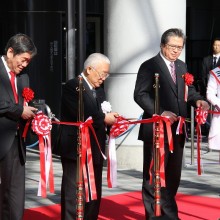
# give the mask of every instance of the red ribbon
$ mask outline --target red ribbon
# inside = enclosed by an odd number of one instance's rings
[[[52,125],[51,120],[47,117],[49,116],[47,116],[41,112],[40,112],[38,113],[37,113],[32,121],[32,129],[37,135],[41,136],[45,136],[49,134],[50,134],[51,128],[52,130]]]
[[[120,116],[116,118],[116,122],[112,125],[110,132],[109,139],[108,155],[107,172],[107,177],[108,187],[111,188],[116,186],[117,184],[117,162],[116,155],[115,142],[115,138],[117,137],[128,129],[129,125],[129,121],[122,116]]]
[[[128,129],[129,125],[129,121],[125,118],[122,116],[120,116],[116,118],[116,122],[112,125],[110,132],[110,136],[117,137]]]
[[[89,191],[92,199],[96,199],[96,189],[95,185],[94,172],[91,147],[89,135],[89,129],[93,134],[103,158],[105,159],[105,155],[102,153],[101,148],[99,144],[94,130],[92,126],[93,121],[90,119],[85,122],[60,122],[54,121],[50,123],[55,124],[60,124],[74,126],[80,126],[80,130],[82,143],[82,158],[81,158],[85,188],[86,196],[86,200],[89,201]],[[160,120],[160,146],[164,145],[164,133],[163,129],[162,122],[165,122],[167,130],[169,149],[172,153],[173,149],[173,142],[171,129],[171,125],[168,117],[161,116],[157,115],[154,115],[153,118],[140,120],[136,121],[130,121],[124,118],[120,118],[117,123],[114,124],[112,131],[112,135],[116,136],[121,134],[127,129],[130,124],[139,124],[154,123]],[[162,146],[160,150],[161,154],[160,162],[161,160],[160,169],[160,173],[162,177],[162,185],[166,184],[165,183],[164,160],[164,154]],[[44,120],[39,124],[43,125],[43,128],[34,129],[42,135],[47,133],[45,128],[47,123],[46,124]],[[25,139],[30,122],[28,121],[24,130],[23,136]],[[43,183],[45,178],[44,174],[42,174]],[[88,168],[88,173],[86,170],[86,164]],[[43,165],[42,163],[42,167],[44,167]],[[87,165],[86,163],[87,160]],[[50,175],[51,177],[51,172]]]
[[[167,131],[167,135],[168,139],[169,149],[172,154],[173,150],[173,141],[172,137],[171,124],[169,118],[167,117],[159,116],[159,118],[157,114],[152,117],[156,119],[156,121],[160,121],[159,122],[159,134],[160,132],[159,141],[159,147],[160,157],[159,159],[160,163],[159,170],[160,176],[161,186],[164,187],[166,186],[165,181],[165,168],[164,163],[165,159],[164,140],[164,131],[163,122],[165,122],[166,127]],[[152,158],[152,159],[149,171],[150,177],[150,183],[152,183],[153,182],[152,177],[152,170],[154,162],[154,158]],[[156,122],[154,124],[153,130],[155,133],[155,126]],[[154,145],[153,147],[155,147]]]
[[[90,119],[80,125],[81,143],[82,148],[80,149],[82,150],[81,153],[82,157],[81,158],[82,169],[83,173],[85,190],[86,202],[89,202],[90,199],[89,194],[90,192],[91,200],[93,200],[97,199],[96,188],[94,173],[93,163],[91,146],[89,132],[89,128],[93,129],[93,127],[91,125],[93,121],[91,120],[93,119]],[[86,164],[86,160],[87,162],[87,167]]]
[[[27,87],[25,87],[22,92],[22,95],[24,99],[24,105],[23,103],[24,106],[28,103],[34,98],[34,94],[33,90]]]
[[[197,167],[198,175],[201,175],[201,157],[200,152],[201,146],[200,148],[201,136],[202,138],[201,133],[201,124],[205,124],[208,114],[208,111],[205,111],[200,108],[202,107],[200,107],[195,110],[196,112],[196,114],[195,119],[197,123],[196,127],[197,135]]]
[[[45,115],[41,112],[38,112],[35,116],[33,120],[28,120],[25,126],[22,137],[25,139],[27,134],[28,129],[31,123],[32,130],[38,135],[39,142],[40,160],[40,185],[38,191],[38,195],[40,195],[45,198],[46,196],[46,190],[47,182],[49,182],[49,189],[51,193],[54,193],[54,178],[52,161],[51,142],[51,134],[52,124],[50,119]],[[49,170],[47,170],[48,165],[49,166]]]
[[[188,86],[193,84],[194,80],[194,79],[193,75],[189,73],[186,73],[182,75],[183,80],[184,78],[185,84],[185,89],[184,98],[185,102],[187,102],[188,96]]]
[[[183,134],[183,125],[184,127],[185,133],[187,137],[186,126],[185,118],[184,118],[180,116],[178,117],[179,121],[177,129],[176,134]]]
[[[84,183],[86,199],[86,202],[89,202],[91,197],[91,201],[97,199],[96,186],[95,184],[94,171],[93,163],[91,146],[90,139],[89,130],[91,131],[95,139],[101,154],[105,160],[106,158],[102,151],[93,127],[92,125],[93,121],[91,118],[88,119],[84,122],[80,122],[76,123],[72,122],[61,122],[53,121],[52,123],[56,124],[60,124],[74,126],[78,126],[80,127],[81,151],[81,156],[82,154],[81,161],[81,165],[82,170],[79,172],[83,172]]]
[[[40,193],[39,193],[42,197],[46,198],[46,193],[47,183],[49,180],[49,189],[51,193],[54,193],[54,183],[53,172],[52,163],[51,142],[51,137],[50,132],[52,128],[51,121],[48,117],[41,112],[38,112],[32,121],[32,129],[38,136],[39,140],[40,160],[40,171],[41,177],[40,181],[41,185]],[[47,171],[48,167],[49,165],[49,170]]]
[[[153,117],[149,119],[144,119],[136,121],[130,121],[125,119],[125,121],[123,122],[117,123],[113,125],[117,128],[123,125],[127,125],[126,126],[133,124],[139,124],[156,123],[158,120],[160,123],[160,174],[162,178],[161,184],[163,185],[161,186],[165,186],[165,181],[164,156],[164,134],[163,123],[161,122],[164,122],[166,126],[168,139],[169,148],[170,152],[173,152],[173,143],[171,127],[170,121],[168,117],[164,116],[157,115],[153,115]],[[108,183],[109,182],[112,180],[108,179]],[[153,165],[153,158],[151,162]],[[151,167],[149,171],[150,173],[151,171]],[[108,177],[109,179],[109,176]]]

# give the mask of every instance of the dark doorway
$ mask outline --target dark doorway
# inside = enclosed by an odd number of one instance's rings
[[[202,90],[200,81],[201,79],[201,65],[203,57],[209,55],[211,51],[212,41],[214,37],[220,37],[220,21],[219,16],[220,0],[187,0],[187,5],[186,28],[186,33],[187,37],[186,46],[186,61],[189,72],[195,76],[195,85],[198,91]]]

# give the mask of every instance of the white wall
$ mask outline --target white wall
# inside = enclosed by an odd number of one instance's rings
[[[177,27],[183,29],[185,33],[186,19],[186,0],[105,0],[105,34],[104,38],[105,46],[105,54],[111,59],[111,76],[105,81],[105,87],[108,98],[114,110],[127,117],[139,117],[142,111],[133,99],[133,94],[136,77],[140,64],[158,53],[160,49],[160,39],[163,32],[170,28]],[[129,145],[139,145],[143,142],[137,141],[138,126],[134,129],[122,144]],[[185,55],[184,50],[180,58],[184,60]],[[121,139],[117,141],[120,143]]]

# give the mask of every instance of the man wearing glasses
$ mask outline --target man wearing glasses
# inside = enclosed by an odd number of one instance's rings
[[[98,53],[93,53],[88,57],[84,63],[84,69],[81,75],[83,78],[83,95],[84,121],[91,116],[93,121],[93,127],[102,152],[105,153],[106,130],[106,126],[111,125],[114,123],[118,115],[114,112],[104,114],[101,105],[106,99],[104,90],[101,86],[105,80],[109,76],[110,60],[105,55]],[[54,150],[54,152],[60,155],[63,169],[63,173],[61,189],[61,220],[76,220],[76,199],[77,183],[76,179],[77,173],[77,149],[78,139],[77,134],[78,128],[75,126],[61,125],[58,140]],[[93,134],[90,131],[90,137],[94,172],[95,186],[96,184],[97,199],[89,202],[85,203],[83,220],[97,220],[98,218],[101,196],[102,180],[103,158]],[[68,81],[63,88],[61,108],[61,120],[67,122],[74,122],[78,121],[78,93],[79,81],[77,77]],[[88,172],[90,172],[89,168],[87,166]]]
[[[160,202],[162,219],[167,219],[178,220],[178,209],[175,198],[179,186],[181,174],[183,150],[185,141],[185,134],[176,135],[176,132],[178,124],[179,116],[186,118],[187,116],[187,103],[184,98],[184,92],[185,84],[183,76],[187,71],[185,63],[178,59],[184,46],[185,41],[185,37],[182,30],[175,28],[167,30],[162,34],[160,46],[161,50],[156,56],[142,63],[139,69],[136,82],[134,94],[134,99],[139,106],[144,110],[143,118],[151,118],[155,112],[155,90],[154,86],[155,82],[155,73],[159,73],[159,114],[168,117],[171,123],[172,135],[173,139],[174,149],[172,153],[169,150],[166,128],[164,132],[164,155],[165,187],[161,187],[161,195]],[[149,172],[152,159],[153,150],[154,146],[153,141],[153,125],[152,124],[141,124],[138,139],[143,141],[144,162],[143,169],[143,175],[142,196],[145,208],[146,215],[146,219],[152,219],[155,215],[154,184],[150,184],[150,177]],[[196,107],[200,107],[204,110],[210,109],[208,103],[202,100],[202,97],[196,92],[194,87],[191,84],[188,88],[188,103]]]

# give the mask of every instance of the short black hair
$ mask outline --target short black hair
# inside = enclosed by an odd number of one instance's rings
[[[161,41],[161,45],[164,45],[168,43],[169,39],[169,37],[173,36],[177,36],[178,37],[183,38],[184,42],[185,45],[185,43],[186,37],[181,29],[177,28],[172,28],[167,30],[162,34]]]
[[[213,45],[215,41],[220,41],[220,37],[215,37],[212,41],[212,45]]]

